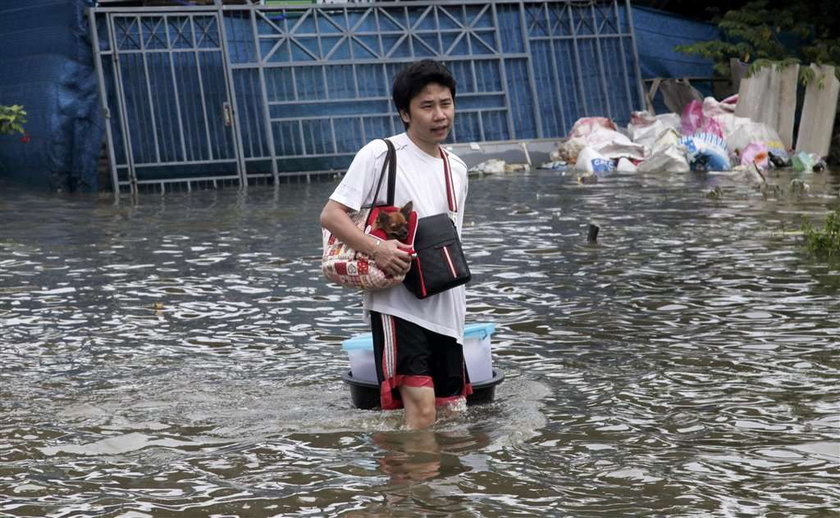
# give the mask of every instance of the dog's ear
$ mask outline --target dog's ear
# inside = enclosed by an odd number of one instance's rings
[[[400,211],[404,216],[407,220],[408,219],[413,209],[413,202],[409,200],[400,210]]]

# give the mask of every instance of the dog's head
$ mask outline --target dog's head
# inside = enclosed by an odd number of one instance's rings
[[[376,221],[376,227],[382,230],[389,239],[404,240],[408,237],[408,220],[413,208],[413,203],[410,201],[398,211],[389,212],[379,211]]]

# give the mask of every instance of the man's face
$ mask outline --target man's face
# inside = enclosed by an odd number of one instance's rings
[[[449,134],[453,125],[455,112],[453,99],[449,88],[436,83],[430,83],[411,100],[408,113],[403,110],[400,114],[403,121],[409,124],[407,131],[408,135],[419,145],[433,148],[445,141]]]

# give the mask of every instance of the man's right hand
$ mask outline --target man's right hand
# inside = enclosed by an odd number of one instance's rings
[[[386,275],[393,276],[399,276],[407,273],[411,265],[411,257],[412,247],[404,244],[396,240],[383,240],[377,247],[373,257],[376,264]]]

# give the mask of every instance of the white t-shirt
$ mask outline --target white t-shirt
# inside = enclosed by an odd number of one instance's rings
[[[462,344],[466,305],[464,285],[420,300],[401,284],[389,289],[373,292],[365,292],[363,304],[366,319],[371,311],[392,315],[414,323],[434,332],[455,338]],[[449,207],[447,199],[443,158],[430,156],[414,144],[405,132],[390,138],[396,150],[397,164],[394,205],[401,206],[411,200],[419,218],[449,212]],[[387,152],[387,144],[379,139],[370,142],[357,153],[346,174],[330,198],[354,210],[373,203],[372,199]],[[467,168],[463,161],[452,153],[448,153],[458,211],[455,223],[460,235],[463,221],[463,212],[467,194]],[[379,192],[378,201],[384,204],[387,200],[387,176]]]

